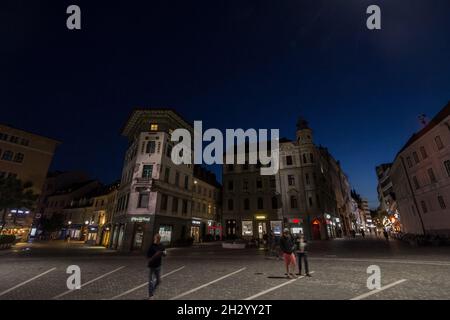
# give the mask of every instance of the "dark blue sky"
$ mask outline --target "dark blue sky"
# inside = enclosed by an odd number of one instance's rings
[[[315,132],[315,142],[329,148],[348,174],[352,184],[362,196],[369,198],[371,206],[377,206],[375,165],[392,161],[397,151],[419,127],[417,117],[421,112],[433,117],[450,99],[450,0],[375,1],[355,0],[264,1],[260,0],[106,1],[72,1],[2,0],[0,4],[0,122],[59,139],[64,143],[58,150],[52,169],[83,169],[107,183],[119,178],[126,141],[118,134],[133,107],[173,107],[190,120],[204,120],[204,127],[231,128],[280,128],[282,136],[294,137],[296,118],[301,115],[307,118]],[[66,7],[71,4],[79,4],[82,11],[82,31],[69,31],[66,27]],[[369,31],[366,27],[366,7],[376,3],[382,8],[382,31]]]

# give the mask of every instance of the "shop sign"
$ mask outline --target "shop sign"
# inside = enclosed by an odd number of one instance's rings
[[[288,220],[289,222],[290,223],[295,224],[299,224],[303,223],[303,219],[297,218],[292,218]]]
[[[192,224],[199,225],[201,224],[201,221],[196,220],[192,220]]]
[[[151,218],[149,217],[131,217],[131,222],[136,222],[140,223],[145,222],[150,222]]]
[[[255,218],[257,220],[266,220],[266,216],[264,215],[256,215]]]

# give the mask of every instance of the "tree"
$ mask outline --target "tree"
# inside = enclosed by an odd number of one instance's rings
[[[15,177],[10,176],[6,178],[0,178],[0,211],[3,211],[2,217],[2,221],[0,229],[2,231],[6,223],[6,214],[8,209],[17,208],[26,208],[30,209],[33,208],[38,197],[38,195],[34,194],[32,190],[32,182],[27,182],[23,183],[23,182]]]
[[[54,213],[50,218],[41,218],[41,222],[42,230],[46,233],[51,233],[60,230],[64,225],[64,215],[62,214],[58,214]]]

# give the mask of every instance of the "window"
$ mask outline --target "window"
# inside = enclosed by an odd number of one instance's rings
[[[286,165],[292,165],[293,163],[292,156],[286,156]]]
[[[431,183],[436,183],[437,181],[433,171],[432,168],[430,168],[427,170]]]
[[[272,209],[278,209],[278,200],[276,196],[273,196],[271,200],[272,205]]]
[[[421,201],[421,205],[423,213],[427,213],[428,211],[425,201]]]
[[[314,163],[314,157],[312,153],[310,153],[310,162],[313,163]]]
[[[442,196],[438,196],[438,201],[441,209],[446,209],[446,205],[443,197]]]
[[[270,188],[275,189],[276,187],[276,182],[275,178],[271,177],[270,180]]]
[[[294,186],[295,184],[295,179],[293,175],[288,175],[288,185],[290,186]]]
[[[233,180],[229,180],[228,183],[228,190],[231,191],[234,189],[234,185]]]
[[[156,144],[155,141],[150,141],[147,143],[146,152],[146,153],[151,154],[155,153],[156,148]]]
[[[302,159],[303,157],[303,163],[306,164],[307,162],[306,154],[303,154],[303,155]]]
[[[185,177],[184,184],[184,189],[188,190],[189,186],[189,176],[186,175]]]
[[[243,190],[246,191],[248,190],[248,187],[249,183],[247,179],[244,179],[243,182]]]
[[[13,152],[8,150],[6,152],[5,150],[2,156],[2,160],[11,161],[12,161],[13,157]]]
[[[149,197],[149,193],[140,193],[139,195],[138,204],[138,208],[146,208],[148,207]]]
[[[150,131],[158,131],[159,127],[158,124],[151,124],[150,127]]]
[[[250,210],[250,202],[248,198],[244,199],[244,210]]]
[[[413,165],[410,157],[407,157],[407,163],[409,168],[411,168]]]
[[[413,157],[416,164],[418,164],[420,162],[417,152],[413,152]]]
[[[257,189],[262,189],[262,180],[261,179],[257,179],[256,184]]]
[[[232,211],[233,209],[234,211],[234,204],[233,199],[228,199],[228,210]]]
[[[14,158],[14,161],[20,163],[22,163],[24,159],[24,154],[20,153],[17,153]]]
[[[297,198],[295,196],[291,196],[290,199],[291,208],[294,209],[298,208]]]
[[[313,202],[312,197],[309,197],[308,199],[309,203],[309,206],[312,207],[313,206]]]
[[[446,160],[444,163],[444,165],[446,169],[448,175],[450,178],[450,160]]]
[[[182,215],[186,216],[185,215],[187,214],[188,208],[188,202],[187,200],[183,200],[182,203]]]
[[[142,178],[151,178],[152,176],[153,165],[144,165],[143,168],[142,174]]]
[[[310,177],[308,173],[305,174],[306,185],[310,185]]]
[[[422,146],[421,148],[420,146],[420,151],[423,159],[426,159],[428,156],[425,148]]]
[[[313,178],[314,184],[317,184],[317,177],[316,173],[313,173]]]
[[[420,187],[419,183],[417,179],[418,178],[414,176],[413,178],[413,182],[416,189],[419,189]]]
[[[29,140],[23,138],[21,141],[21,144],[25,146],[28,146],[29,144]]]
[[[161,199],[161,203],[160,207],[161,211],[165,211],[167,210],[168,200],[168,196],[164,194],[162,194]]]
[[[168,144],[167,147],[166,152],[166,156],[170,158],[171,158],[172,149],[172,145],[170,144]]]
[[[242,235],[245,236],[253,236],[253,221],[242,221]]]
[[[438,150],[442,150],[444,147],[444,146],[440,137],[441,136],[436,136],[435,138],[435,142],[437,146]]]
[[[170,168],[168,167],[166,168],[165,169],[164,181],[167,183],[169,182],[170,174]]]
[[[180,173],[178,172],[176,172],[175,179],[175,185],[178,186],[179,186],[180,180]]]
[[[178,213],[178,209],[179,199],[177,197],[173,197],[172,202],[172,212],[176,214]]]
[[[264,206],[264,204],[263,197],[262,199],[261,197],[257,199],[257,208],[258,210],[262,210]]]
[[[19,143],[19,138],[15,136],[11,136],[10,138],[10,142],[15,143]]]
[[[7,141],[8,139],[8,135],[3,133],[0,133],[0,140],[2,140]]]

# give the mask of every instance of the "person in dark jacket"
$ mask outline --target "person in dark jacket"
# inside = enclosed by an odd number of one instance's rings
[[[155,290],[161,281],[160,277],[161,273],[162,257],[166,255],[166,251],[165,247],[161,243],[161,237],[158,233],[154,237],[154,241],[148,250],[147,254],[148,262],[148,267],[150,268],[149,279],[149,299],[152,299]]]
[[[289,231],[289,229],[285,228],[282,236],[280,240],[280,248],[283,253],[283,257],[285,262],[286,271],[285,275],[290,278],[292,277],[295,278],[295,274],[296,260],[294,252],[295,250],[295,244],[293,239]],[[289,267],[292,266],[292,272],[289,272]]]

